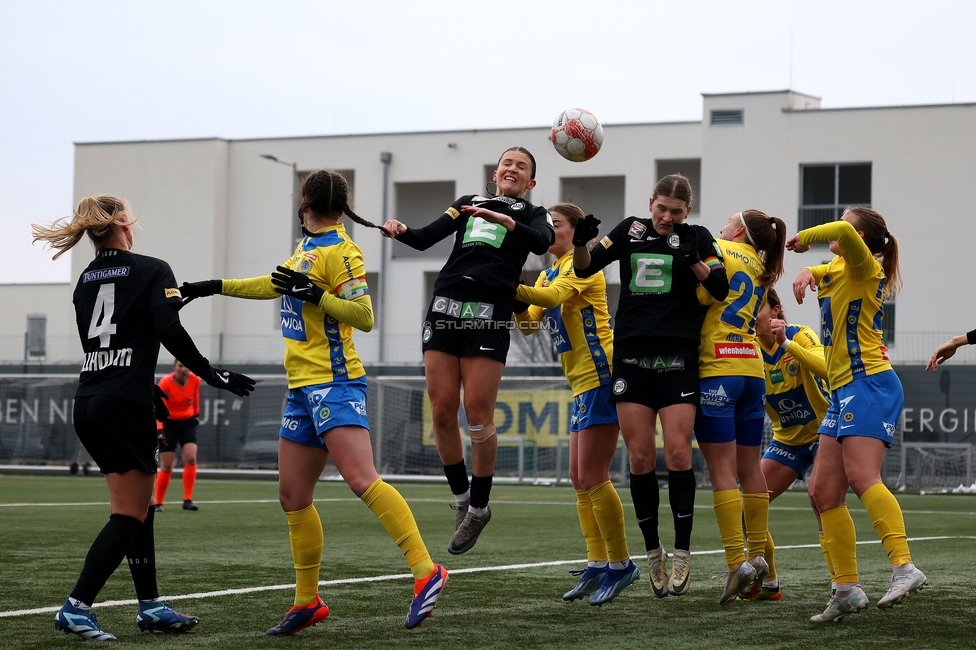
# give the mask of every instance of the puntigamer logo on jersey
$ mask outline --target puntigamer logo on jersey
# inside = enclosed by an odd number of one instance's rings
[[[82,278],[83,283],[106,280],[121,277],[127,277],[130,273],[130,267],[126,266],[124,267],[117,267],[87,271],[83,273]]]

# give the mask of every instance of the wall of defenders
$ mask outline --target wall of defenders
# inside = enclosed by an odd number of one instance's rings
[[[267,635],[293,635],[330,615],[318,589],[323,545],[322,519],[313,501],[315,485],[329,458],[399,548],[415,579],[405,627],[416,628],[431,615],[448,580],[448,569],[432,560],[406,500],[375,473],[365,408],[366,376],[353,342],[354,330],[371,331],[374,315],[360,250],[343,227],[344,216],[419,251],[451,236],[454,246],[435,283],[434,295],[420,328],[434,439],[452,497],[455,527],[446,549],[452,556],[472,551],[491,520],[490,496],[497,451],[495,404],[512,334],[551,336],[574,399],[570,428],[570,471],[587,559],[562,599],[604,606],[640,580],[641,570],[630,554],[622,502],[608,475],[620,433],[629,452],[631,496],[647,560],[648,584],[655,598],[682,597],[692,588],[692,536],[696,488],[691,449],[695,437],[707,464],[728,572],[718,603],[783,597],[768,520],[769,502],[806,476],[831,592],[827,607],[810,621],[833,622],[866,608],[870,600],[858,582],[855,527],[845,500],[850,487],[868,512],[893,568],[887,591],[875,603],[885,610],[926,586],[927,578],[912,562],[900,505],[880,479],[881,465],[903,406],[903,391],[882,343],[883,303],[899,290],[898,243],[877,211],[853,206],[839,220],[788,235],[784,221],[753,208],[736,213],[714,235],[704,226],[686,223],[695,201],[688,178],[670,174],[653,185],[646,215],[628,217],[601,236],[600,220],[569,202],[537,207],[524,198],[536,183],[536,160],[526,148],[512,147],[502,153],[485,191],[463,195],[425,227],[413,228],[393,219],[379,226],[353,213],[344,176],[328,169],[311,173],[301,185],[298,217],[304,235],[291,257],[265,276],[177,283],[165,262],[131,253],[134,213],[124,200],[104,195],[83,199],[72,216],[33,231],[62,253],[88,234],[98,253],[74,292],[80,336],[87,355],[97,360],[113,349],[131,349],[127,363],[86,364],[80,379],[74,420],[78,435],[105,475],[112,501],[112,516],[91,547],[78,583],[56,617],[56,629],[93,639],[116,638],[100,628],[90,608],[106,579],[127,556],[139,599],[138,627],[168,632],[186,631],[200,621],[159,602],[152,540],[155,419],[166,420],[165,402],[154,395],[153,372],[160,342],[206,383],[246,396],[254,385],[248,377],[210,367],[179,324],[178,312],[195,299],[216,295],[259,300],[280,298],[288,389],[279,441],[279,500],[286,517],[296,579],[294,605]],[[800,270],[791,287],[798,304],[815,291],[823,313],[821,333],[787,321],[775,284],[781,278],[786,250],[802,254],[818,243],[829,243],[832,260]],[[666,549],[659,534],[660,492],[655,434],[660,419],[674,546]],[[618,261],[622,290],[612,329],[602,268]],[[555,257],[531,287],[519,282],[528,253]],[[933,370],[976,334],[941,345],[929,363]],[[463,406],[472,447],[471,468],[466,463],[458,415]],[[764,412],[773,421],[773,441],[765,451],[761,447]]]

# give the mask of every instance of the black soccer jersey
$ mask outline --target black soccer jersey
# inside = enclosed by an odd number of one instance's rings
[[[658,235],[650,219],[628,217],[622,221],[590,251],[591,263],[585,270],[575,269],[577,277],[589,277],[616,260],[620,262],[620,295],[614,323],[614,356],[620,358],[630,358],[664,353],[679,354],[696,359],[705,311],[697,299],[696,292],[699,280],[679,250],[678,234]],[[717,268],[724,278],[725,271],[721,264],[721,253],[708,229],[698,225],[692,225],[698,237],[698,255],[714,273]]]
[[[555,236],[549,212],[524,200],[504,196],[490,197],[467,195],[456,200],[442,216],[424,228],[416,229],[409,228],[396,239],[418,250],[424,250],[455,232],[454,248],[435,282],[434,290],[439,291],[463,279],[475,280],[506,294],[514,295],[523,266],[529,253],[544,254],[554,241]],[[515,230],[509,232],[502,226],[462,212],[461,208],[466,205],[473,205],[509,216],[516,222]]]
[[[179,303],[181,299],[175,277],[169,265],[161,260],[121,250],[109,249],[100,251],[81,275],[73,295],[78,329],[84,351],[84,358],[76,396],[111,395],[146,404],[152,404],[154,377],[160,344],[153,317],[153,308],[169,303]]]

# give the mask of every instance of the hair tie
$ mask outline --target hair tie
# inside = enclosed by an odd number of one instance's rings
[[[776,222],[774,217],[769,217],[769,223],[773,230],[776,230],[777,228]]]
[[[890,232],[886,229],[885,234],[885,238],[891,238],[891,236]]]

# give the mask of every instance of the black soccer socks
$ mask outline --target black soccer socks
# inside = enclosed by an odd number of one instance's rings
[[[143,528],[143,523],[132,517],[113,513],[92,544],[87,555],[81,574],[70,596],[88,605],[92,604],[107,580],[118,567],[136,537]]]
[[[150,506],[144,523],[132,542],[126,554],[131,575],[134,583],[138,600],[152,600],[159,597],[156,576],[156,570],[154,546],[154,532],[153,528],[155,506]]]
[[[654,471],[646,474],[637,475],[630,473],[630,490],[639,526],[644,537],[645,549],[649,551],[656,549],[660,546],[658,526],[658,512],[660,499],[658,482]]]
[[[696,491],[696,478],[693,470],[689,469],[681,471],[669,471],[669,500],[674,520],[675,538],[674,549],[690,550],[690,539],[693,526],[695,497]]]

